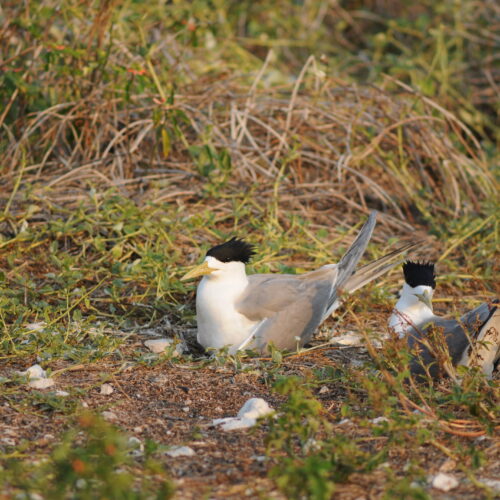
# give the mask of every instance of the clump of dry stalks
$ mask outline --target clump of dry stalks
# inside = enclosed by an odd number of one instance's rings
[[[115,188],[123,194],[158,202],[197,197],[208,182],[216,182],[225,192],[236,192],[252,185],[265,201],[277,197],[282,207],[307,207],[320,210],[336,207],[345,212],[368,211],[368,206],[382,208],[401,224],[419,215],[443,215],[447,217],[478,210],[480,201],[493,194],[495,186],[479,144],[464,124],[430,99],[419,96],[402,83],[396,82],[402,91],[394,95],[380,88],[343,85],[315,72],[315,59],[310,58],[296,82],[286,87],[264,88],[259,83],[267,68],[265,64],[250,89],[230,79],[195,85],[179,90],[166,101],[159,96],[132,96],[128,102],[118,94],[112,97],[98,90],[76,102],[61,103],[23,118],[23,126],[10,128],[4,154],[5,162],[0,180],[2,204],[20,199],[12,194],[23,184],[32,186],[32,196],[46,198],[69,205],[84,198],[89,187]]]

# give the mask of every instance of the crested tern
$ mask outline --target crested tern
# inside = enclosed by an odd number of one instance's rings
[[[436,285],[434,264],[407,261],[403,266],[405,282],[400,292],[400,297],[389,319],[389,327],[401,338],[406,338],[409,347],[413,354],[410,364],[410,372],[420,379],[428,372],[432,378],[438,378],[440,371],[436,358],[441,358],[440,349],[446,347],[452,366],[462,365],[470,367],[478,367],[490,379],[494,369],[500,358],[500,310],[497,299],[490,303],[484,303],[461,316],[460,320],[444,318],[433,314],[432,299]],[[440,347],[432,335],[432,329],[437,327],[441,330],[446,345]],[[444,368],[453,378],[454,371],[445,361]]]
[[[202,264],[186,274],[182,280],[203,276],[197,288],[196,304],[198,341],[204,348],[218,348],[229,347],[229,352],[234,354],[238,350],[251,349],[264,353],[271,342],[278,349],[293,350],[309,342],[318,326],[338,307],[342,293],[351,293],[383,274],[400,262],[399,258],[402,253],[414,247],[417,243],[408,244],[354,271],[356,265],[366,249],[376,222],[376,211],[373,211],[349,249],[338,264],[327,264],[316,270],[299,275],[287,274],[246,274],[245,265],[254,253],[253,246],[240,239],[234,238],[209,250]]]

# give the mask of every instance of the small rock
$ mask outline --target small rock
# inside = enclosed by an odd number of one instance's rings
[[[320,390],[319,389],[319,394],[324,394],[330,392],[330,389],[326,386],[322,386]]]
[[[449,472],[453,471],[456,467],[457,464],[455,460],[450,459],[446,459],[440,467],[439,470],[441,472]]]
[[[345,418],[341,420],[336,424],[339,425],[344,425],[352,422],[351,421],[349,418]]]
[[[29,380],[28,385],[33,388],[38,389],[44,389],[53,386],[56,382],[51,378],[47,378],[45,370],[39,365],[35,364],[26,370],[22,372],[18,372],[20,375],[27,376]]]
[[[83,401],[81,404],[83,408],[88,408],[89,406],[87,402]]]
[[[103,395],[109,395],[113,393],[114,391],[114,389],[112,385],[105,383],[101,385],[100,390],[100,394]]]
[[[118,417],[117,416],[114,412],[110,411],[103,411],[102,414],[103,418],[108,421],[112,421],[117,420]]]
[[[486,478],[478,478],[479,481],[496,492],[500,492],[500,480],[496,479]]]
[[[46,323],[44,322],[40,322],[36,323],[32,323],[25,325],[27,329],[34,331],[40,331],[42,330],[46,327]]]
[[[29,498],[29,500],[44,500],[44,497],[41,495],[40,494],[31,492],[27,498]]]
[[[191,448],[187,446],[173,446],[165,453],[170,456],[174,458],[188,456],[193,456],[195,455],[195,451]]]
[[[67,397],[71,394],[69,392],[62,390],[57,390],[56,392],[55,390],[55,395],[59,397]]]
[[[81,478],[80,478],[76,481],[75,485],[77,489],[82,489],[86,488],[87,484],[87,482],[85,479]]]
[[[46,373],[44,369],[38,364],[35,364],[26,370],[22,372],[18,372],[22,375],[28,376],[31,379],[41,378],[45,378],[46,377]]]
[[[141,440],[134,436],[130,436],[128,440],[128,444],[133,449],[128,452],[133,456],[139,456],[143,455],[144,451],[144,445]]]
[[[172,345],[174,341],[172,339],[164,338],[149,340],[144,342],[144,344],[148,349],[154,353],[163,353],[166,349]],[[174,351],[173,355],[178,356],[183,353],[183,349],[181,344],[177,344]]]
[[[361,368],[364,366],[365,362],[360,360],[355,359],[351,359],[350,363],[353,368]]]
[[[55,384],[55,381],[51,378],[38,378],[29,381],[29,386],[36,389],[45,389],[51,387]]]
[[[321,449],[321,445],[317,440],[313,438],[309,438],[304,445],[304,450],[307,454],[308,453],[312,451],[318,451]]]
[[[261,398],[251,398],[245,402],[243,406],[238,413],[238,418],[252,418],[256,419],[270,414],[274,412],[274,409],[270,407],[266,401]]]
[[[349,333],[347,334],[338,336],[331,338],[330,343],[331,343],[349,346],[358,346],[363,344],[363,336],[353,333]]]
[[[237,417],[233,417],[214,419],[212,423],[213,426],[221,425],[221,429],[226,432],[228,431],[246,429],[255,425],[258,418],[268,415],[275,411],[270,407],[266,401],[260,398],[251,398],[245,402],[245,403],[238,413]]]
[[[246,429],[252,427],[256,424],[256,418],[248,418],[244,417],[242,418],[234,417],[230,417],[225,419],[216,419],[224,421],[218,423],[223,425],[221,425],[221,429],[226,432],[235,430],[239,430]]]
[[[458,480],[454,476],[440,472],[432,480],[432,487],[440,490],[446,492],[457,487],[459,484]]]
[[[387,422],[389,421],[386,417],[382,416],[378,417],[377,417],[369,421],[372,423],[375,424],[384,423],[382,422]]]

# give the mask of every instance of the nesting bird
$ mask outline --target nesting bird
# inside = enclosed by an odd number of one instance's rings
[[[245,265],[254,253],[253,247],[242,240],[234,238],[209,250],[203,263],[184,276],[183,280],[204,276],[197,288],[196,306],[199,343],[206,348],[220,348],[228,346],[230,354],[242,349],[253,349],[264,353],[271,342],[278,349],[294,350],[310,341],[316,329],[338,306],[341,294],[353,292],[384,273],[398,263],[400,255],[417,244],[408,244],[354,271],[357,264],[364,252],[372,234],[376,221],[376,212],[372,212],[353,243],[338,264],[329,264],[310,272],[299,275],[285,274],[246,274]]]
[[[478,366],[487,377],[491,378],[495,366],[500,358],[500,312],[497,299],[491,303],[483,303],[465,314],[458,320],[441,317],[433,314],[432,299],[436,285],[434,264],[413,262],[408,261],[403,266],[405,282],[400,292],[400,297],[389,319],[389,327],[401,338],[407,338],[408,345],[413,354],[410,364],[410,372],[418,377],[422,377],[428,372],[431,377],[436,378],[439,374],[439,364],[437,360],[444,355],[444,367],[453,377],[453,369],[449,365],[449,360],[453,366],[464,365],[469,367]],[[441,333],[444,344],[439,342],[432,333],[436,332]],[[442,351],[443,346],[447,351]]]

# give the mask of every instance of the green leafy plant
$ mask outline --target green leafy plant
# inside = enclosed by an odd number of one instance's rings
[[[321,405],[314,397],[308,387],[308,381],[295,377],[283,377],[276,380],[275,391],[288,397],[287,401],[281,407],[277,418],[269,420],[270,430],[266,439],[268,452],[275,464],[270,470],[270,477],[274,479],[279,488],[290,498],[310,498],[316,500],[325,500],[330,498],[335,489],[335,484],[346,481],[352,473],[370,471],[384,460],[385,451],[372,454],[362,449],[353,439],[335,432],[332,425],[328,420]]]
[[[78,425],[66,433],[61,443],[57,445],[46,460],[33,462],[28,459],[8,458],[0,470],[0,479],[6,491],[42,494],[46,498],[55,499],[72,498],[81,500],[99,498],[136,500],[154,498],[158,500],[165,500],[172,497],[174,490],[172,484],[151,457],[142,464],[135,463],[130,454],[132,448],[126,437],[114,427],[92,414],[86,413],[78,417]]]

